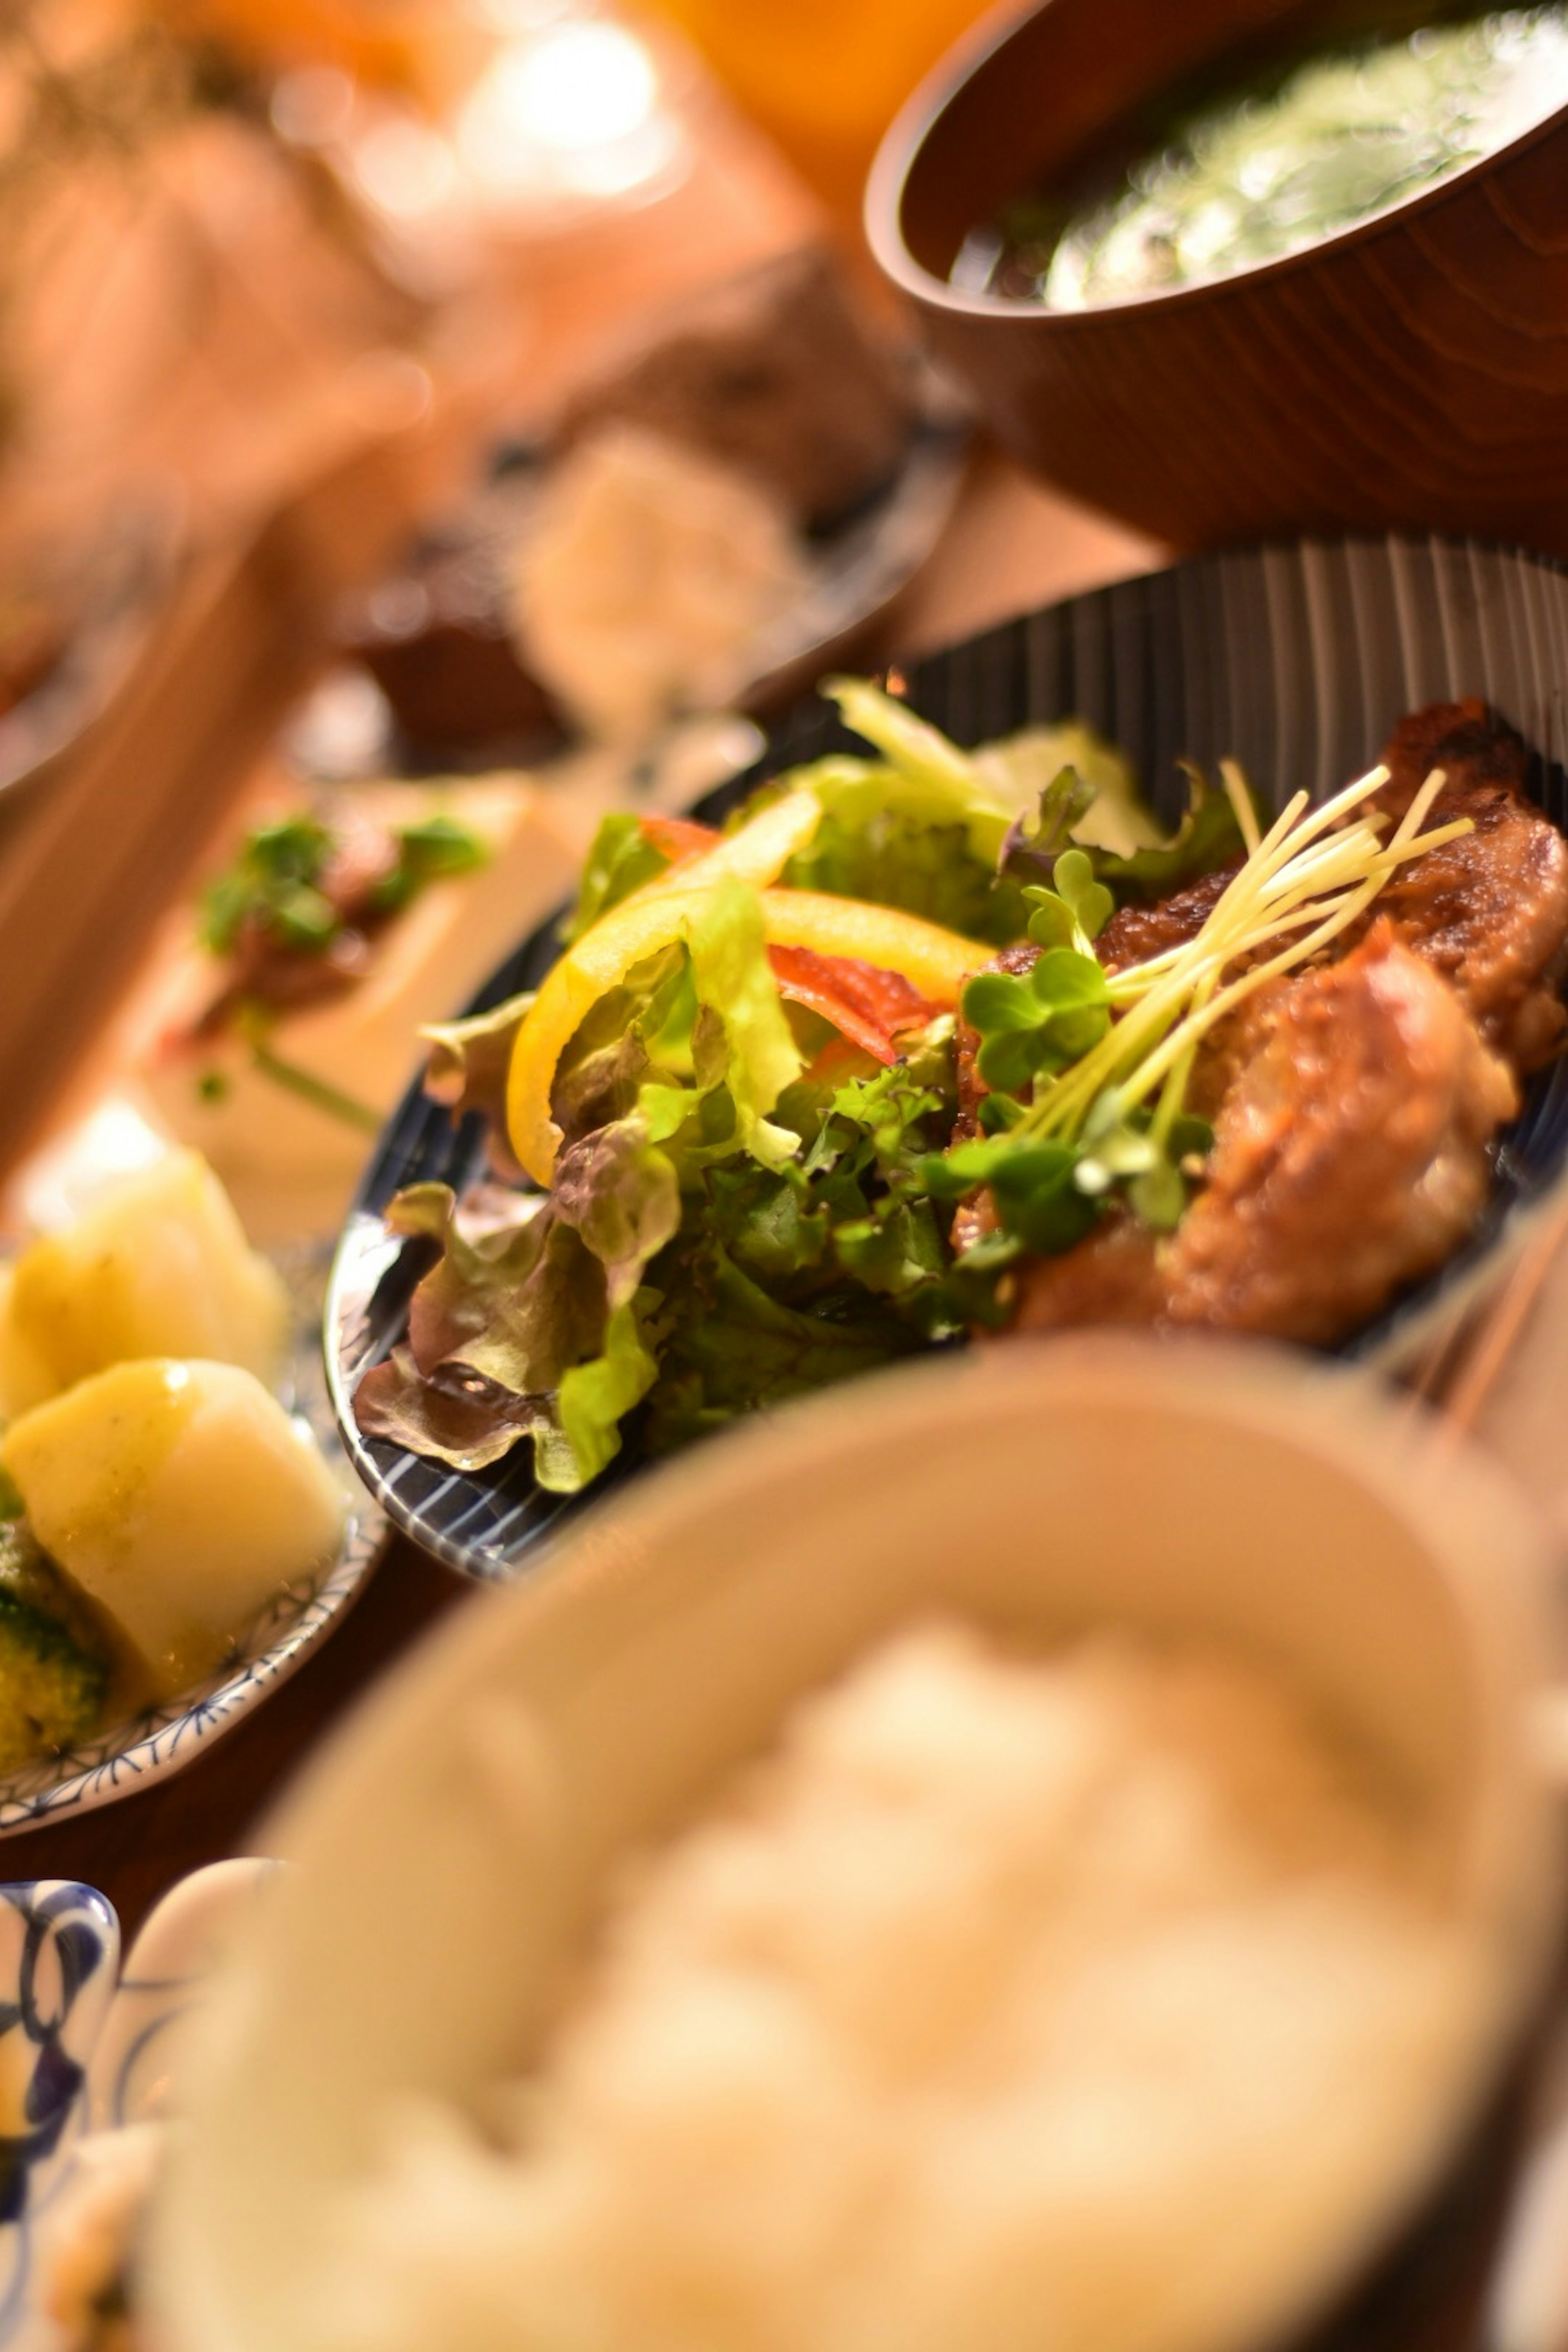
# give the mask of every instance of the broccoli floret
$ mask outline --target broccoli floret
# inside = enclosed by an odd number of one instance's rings
[[[88,1609],[19,1520],[0,1522],[0,1770],[9,1770],[47,1750],[67,1748],[95,1731],[103,1717],[111,1670],[110,1646]]]

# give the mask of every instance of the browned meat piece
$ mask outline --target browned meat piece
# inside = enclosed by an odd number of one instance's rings
[[[1017,1310],[1008,1329],[1013,1332],[1064,1329],[1085,1326],[1165,1324],[1172,1319],[1164,1270],[1154,1235],[1126,1209],[1111,1209],[1087,1239],[1060,1255],[1026,1261],[1017,1272]],[[978,1238],[996,1228],[988,1194],[979,1211]]]
[[[375,895],[397,869],[402,853],[402,843],[391,826],[353,812],[334,817],[331,845],[315,886],[345,921],[373,927],[382,911]]]
[[[1114,973],[1185,942],[1197,934],[1237,868],[1234,861],[1152,905],[1121,908],[1110,919],[1096,942],[1096,954],[1108,971]],[[960,1020],[955,1038],[958,1110],[953,1139],[966,1139],[978,1132],[977,1106],[986,1089],[976,1070],[979,1036]],[[1018,974],[1030,970],[1042,950],[1026,940],[1003,950],[982,970]],[[1205,1057],[1229,1068],[1229,1050]],[[1194,1106],[1207,1111],[1200,1082]],[[1217,1102],[1219,1084],[1210,1090]],[[958,1246],[968,1246],[967,1239],[959,1238]]]
[[[1096,941],[1096,952],[1106,970],[1115,972],[1195,938],[1237,868],[1233,862],[1155,904],[1119,908]],[[1212,1115],[1251,1028],[1253,1006],[1249,1001],[1235,1020],[1226,1020],[1210,1040],[1193,1081],[1192,1105],[1202,1116]],[[965,1140],[978,1133],[978,1103],[987,1090],[975,1066],[981,1039],[960,1019],[955,1036],[957,1112],[952,1140]],[[962,1253],[990,1229],[983,1202],[965,1202],[957,1213],[952,1232],[953,1246]],[[1003,950],[982,970],[1020,974],[1031,969],[1042,950],[1026,940]]]
[[[1036,1330],[1081,1323],[1132,1319],[1262,1332],[1309,1342],[1331,1343],[1382,1307],[1399,1287],[1437,1265],[1471,1228],[1489,1191],[1486,1142],[1516,1108],[1515,1087],[1506,1067],[1481,1042],[1454,992],[1381,923],[1352,955],[1271,988],[1255,1031],[1259,1042],[1224,1097],[1205,1184],[1173,1236],[1159,1241],[1125,1219],[1108,1224],[1062,1257],[1031,1261],[1022,1273],[1016,1328]]]
[[[1402,868],[1378,898],[1377,913],[1392,918],[1401,940],[1451,982],[1489,1043],[1523,1075],[1542,1066],[1561,1044],[1568,1019],[1557,991],[1568,961],[1568,841],[1522,792],[1527,753],[1520,739],[1479,701],[1434,707],[1402,720],[1384,755],[1392,781],[1377,796],[1379,804],[1398,817],[1432,768],[1442,767],[1447,780],[1428,822],[1468,815],[1475,830]]]
[[[1112,1216],[1076,1252],[1031,1264],[1020,1278],[1022,1328],[1136,1319],[1260,1330],[1312,1341],[1338,1338],[1447,1255],[1473,1223],[1489,1185],[1483,1146],[1518,1105],[1511,1075],[1541,1066],[1568,1030],[1557,987],[1568,962],[1568,842],[1523,793],[1528,758],[1521,741],[1479,701],[1428,709],[1401,722],[1384,755],[1392,775],[1376,803],[1397,819],[1434,766],[1448,779],[1428,823],[1462,814],[1474,829],[1400,871],[1335,961],[1267,985],[1211,1033],[1194,1070],[1189,1105],[1216,1123],[1207,1183],[1175,1235],[1159,1244],[1129,1216]],[[1231,877],[1232,866],[1154,905],[1119,910],[1097,943],[1107,968],[1120,971],[1195,937]],[[958,1135],[977,1131],[976,1039],[960,1026]],[[962,1251],[992,1229],[990,1203],[982,1198],[959,1211],[953,1239]],[[996,959],[996,969],[1026,971],[1037,951],[1026,945]]]
[[[1109,971],[1119,971],[1186,943],[1197,935],[1237,872],[1239,861],[1233,860],[1161,900],[1146,906],[1128,905],[1113,914],[1096,941],[1096,954]]]
[[[1378,795],[1380,804],[1401,813],[1434,767],[1443,767],[1451,783],[1458,782],[1460,771],[1469,781],[1522,789],[1528,770],[1528,753],[1521,738],[1477,697],[1455,704],[1431,704],[1400,719],[1382,753],[1382,763],[1390,770],[1390,781]]]

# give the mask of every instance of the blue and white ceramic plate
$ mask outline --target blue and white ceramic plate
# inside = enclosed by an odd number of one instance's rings
[[[321,1275],[319,1264],[285,1267],[297,1308],[296,1340],[285,1392],[291,1410],[309,1423],[329,1462],[340,1467],[349,1506],[342,1550],[325,1570],[279,1589],[216,1674],[178,1697],[110,1726],[91,1740],[0,1775],[0,1836],[32,1826],[45,1817],[108,1804],[184,1767],[293,1672],[338,1621],[366,1579],[386,1529],[383,1514],[349,1475],[322,1371],[319,1341]]]
[[[1211,772],[1228,754],[1277,806],[1300,788],[1321,800],[1373,762],[1399,716],[1436,701],[1482,696],[1521,731],[1535,754],[1531,789],[1559,825],[1568,823],[1568,570],[1547,561],[1468,543],[1394,540],[1271,547],[1202,558],[1024,616],[910,666],[904,679],[910,703],[964,745],[1076,715],[1126,749],[1146,790],[1168,823],[1180,816],[1184,757]],[[360,1374],[404,1337],[408,1297],[426,1262],[425,1244],[401,1244],[387,1234],[381,1212],[402,1184],[434,1179],[463,1189],[483,1168],[483,1129],[474,1118],[458,1126],[414,1088],[384,1133],[341,1241],[328,1301],[328,1370],[346,1446],[361,1476],[394,1521],[449,1565],[483,1579],[508,1579],[574,1499],[546,1495],[533,1486],[526,1447],[487,1472],[462,1475],[358,1434],[350,1402]],[[1393,1365],[1458,1315],[1528,1226],[1533,1206],[1568,1169],[1568,1063],[1560,1060],[1531,1084],[1521,1116],[1500,1140],[1491,1202],[1468,1246],[1352,1340],[1347,1352]],[[777,729],[763,761],[699,803],[696,814],[719,820],[765,774],[853,744],[833,709],[814,698]],[[477,1011],[538,983],[561,950],[553,919],[526,940],[475,1001]]]

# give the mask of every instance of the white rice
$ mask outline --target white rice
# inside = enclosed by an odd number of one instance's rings
[[[383,2170],[344,2202],[317,2312],[332,2352],[1202,2352],[1287,2317],[1417,2145],[1470,2011],[1477,1970],[1395,1801],[1272,1679],[1217,1654],[1103,1639],[1019,1664],[948,1625],[904,1634],[793,1717],[775,1759],[619,1889],[593,1972],[495,2147],[458,2113],[411,2105],[388,2119]]]

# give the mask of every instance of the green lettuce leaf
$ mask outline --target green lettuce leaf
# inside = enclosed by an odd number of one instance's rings
[[[1245,845],[1232,804],[1225,793],[1215,789],[1195,767],[1185,766],[1189,790],[1188,806],[1174,835],[1125,854],[1096,853],[1094,863],[1098,877],[1113,890],[1119,899],[1154,900],[1244,855]]]
[[[686,933],[695,990],[700,1006],[713,1017],[694,1026],[692,1040],[693,1071],[700,1087],[725,1086],[734,1108],[738,1140],[763,1166],[777,1168],[795,1151],[798,1138],[767,1119],[784,1092],[800,1074],[804,1060],[788,1024],[767,957],[760,898],[755,891],[731,877],[706,893],[690,919]]]
[[[571,1454],[569,1478],[552,1458],[541,1459],[536,1444],[536,1475],[542,1486],[573,1492],[595,1479],[621,1449],[620,1422],[647,1396],[658,1375],[658,1360],[644,1344],[636,1313],[630,1302],[617,1307],[610,1318],[602,1355],[571,1370],[563,1377],[557,1404],[560,1424]]]
[[[920,1334],[862,1291],[856,1312],[835,1314],[823,1301],[794,1306],[732,1260],[721,1243],[709,1234],[672,1264],[661,1330],[661,1377],[648,1405],[647,1439],[653,1451],[670,1450],[737,1417],[874,1368],[921,1345]]]
[[[998,801],[1010,811],[1009,820],[1034,810],[1064,771],[1071,771],[1086,789],[1069,824],[1070,838],[1081,845],[1125,855],[1163,840],[1161,824],[1141,793],[1129,759],[1081,720],[1070,719],[1053,725],[1032,728],[983,747],[973,755],[973,763]]]
[[[637,1106],[641,1088],[654,1076],[687,1082],[691,1075],[690,1040],[698,1008],[687,952],[677,944],[633,967],[624,984],[606,992],[589,1011],[562,1058],[552,1088],[552,1113],[568,1141],[579,1139],[605,1123],[624,1118]]]
[[[571,946],[605,913],[665,870],[670,861],[667,854],[646,838],[639,819],[630,813],[612,812],[603,818],[587,855],[577,900],[561,932],[564,944]]]
[[[885,756],[877,761],[836,754],[790,774],[773,788],[812,791],[822,803],[823,817],[814,840],[790,861],[783,877],[786,884],[896,907],[970,936],[1004,945],[1020,937],[1028,920],[1018,882],[1050,878],[1048,872],[998,873],[1007,844],[1058,778],[1072,773],[1073,797],[1064,837],[1130,849],[1160,840],[1160,827],[1139,797],[1128,761],[1079,720],[1030,730],[970,753],[867,680],[834,679],[825,685],[850,725]]]
[[[790,887],[892,907],[969,937],[1003,946],[1021,934],[1027,916],[1017,886],[1010,877],[998,877],[994,862],[973,854],[964,824],[934,825],[888,807],[870,806],[856,818],[836,810],[826,813],[811,844],[790,861],[782,878]]]
[[[1127,757],[1079,719],[1030,729],[971,751],[964,751],[869,681],[837,678],[826,681],[822,690],[837,701],[846,723],[882,752],[891,772],[861,767],[855,775],[836,776],[829,761],[813,784],[827,811],[862,821],[874,803],[930,825],[963,825],[971,855],[994,870],[1007,830],[1064,768],[1074,769],[1093,794],[1093,805],[1074,825],[1074,839],[1129,849],[1161,839],[1158,822],[1142,802]]]

